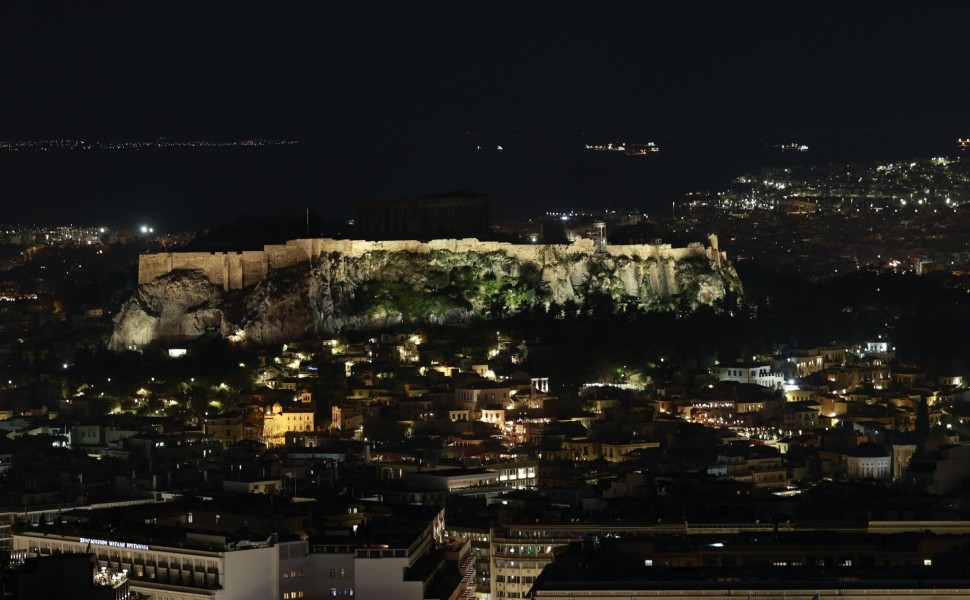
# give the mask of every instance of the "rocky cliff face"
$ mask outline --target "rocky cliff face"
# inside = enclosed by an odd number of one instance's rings
[[[198,271],[174,271],[139,287],[134,294],[122,307],[115,319],[115,328],[109,344],[112,349],[120,350],[134,346],[138,347],[159,339],[190,339],[212,330],[224,331],[225,317],[220,307],[223,299],[222,290],[211,283],[207,277]]]
[[[317,257],[313,262],[275,271],[256,285],[241,291],[224,292],[198,271],[174,271],[141,286],[116,317],[111,347],[117,349],[146,344],[159,339],[189,339],[210,331],[253,344],[273,344],[310,335],[326,335],[349,329],[372,329],[400,323],[441,323],[498,316],[529,310],[575,311],[580,310],[691,310],[701,305],[712,305],[729,293],[742,291],[733,267],[710,251],[700,248],[681,259],[565,251],[545,254],[540,261],[527,261],[503,252],[454,252],[440,249],[422,253],[374,251],[355,257],[334,252]]]

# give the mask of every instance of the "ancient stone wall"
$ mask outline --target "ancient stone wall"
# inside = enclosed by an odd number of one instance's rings
[[[658,267],[651,275],[658,289],[678,285],[675,270],[676,263],[691,258],[706,258],[718,264],[726,257],[718,249],[716,236],[711,235],[709,247],[695,242],[686,247],[674,248],[668,244],[614,245],[601,246],[589,239],[580,239],[570,244],[516,244],[465,239],[444,239],[425,242],[413,240],[382,241],[340,240],[324,238],[291,240],[282,245],[266,245],[262,251],[211,252],[173,252],[142,255],[139,260],[138,284],[144,284],[175,270],[200,270],[214,283],[227,291],[247,288],[256,284],[272,271],[314,261],[321,257],[334,253],[355,258],[377,251],[427,254],[437,250],[457,253],[503,253],[520,261],[543,265],[573,254],[593,255],[601,252],[609,256],[638,258],[645,261],[655,261]]]

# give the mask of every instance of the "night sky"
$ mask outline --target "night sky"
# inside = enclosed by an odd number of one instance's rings
[[[810,158],[818,161],[891,158],[956,152],[955,138],[970,136],[970,2],[642,3],[566,5],[562,3],[386,3],[334,2],[272,3],[6,3],[0,6],[0,142],[61,138],[116,141],[284,138],[300,141],[292,147],[102,151],[0,152],[0,197],[6,222],[79,222],[125,226],[148,219],[168,229],[218,223],[242,213],[272,214],[305,208],[344,217],[355,197],[397,198],[455,189],[473,189],[492,195],[496,214],[519,214],[559,207],[657,207],[691,189],[716,188],[734,176],[778,158],[766,150],[767,144],[794,141],[811,144]],[[621,141],[657,141],[663,156],[644,159],[589,156],[582,144]]]

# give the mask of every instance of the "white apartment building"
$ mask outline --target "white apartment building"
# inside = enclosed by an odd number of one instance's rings
[[[772,371],[770,365],[766,363],[731,363],[733,364],[716,365],[711,368],[711,374],[720,381],[730,381],[755,384],[774,389],[781,389],[784,382],[783,374]]]
[[[154,600],[229,600],[281,598],[278,574],[280,545],[274,539],[240,542],[227,546],[221,536],[189,536],[180,540],[166,540],[172,545],[136,543],[117,538],[58,535],[27,530],[13,533],[12,551],[13,557],[48,556],[65,553],[94,553],[100,566],[117,572],[126,571],[132,591],[148,596]]]

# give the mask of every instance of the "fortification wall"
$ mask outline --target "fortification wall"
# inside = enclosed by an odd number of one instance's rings
[[[140,285],[147,283],[171,271],[171,267],[172,253],[157,253],[155,254],[146,254],[139,256],[138,283]]]
[[[718,264],[727,257],[717,249],[717,236],[710,236],[711,246],[698,243],[676,248],[666,244],[648,245],[607,245],[603,248],[590,239],[580,239],[570,244],[515,244],[500,242],[480,241],[474,238],[433,240],[426,242],[414,240],[379,241],[355,240],[339,240],[326,238],[289,240],[284,245],[266,245],[262,251],[208,252],[172,252],[142,255],[139,259],[138,285],[147,283],[174,270],[200,270],[215,284],[226,290],[241,289],[256,284],[272,271],[311,262],[318,257],[335,253],[350,257],[359,257],[374,251],[419,253],[426,254],[435,251],[447,251],[455,253],[503,253],[521,262],[541,265],[560,261],[563,257],[575,254],[591,255],[601,253],[619,257],[628,257],[657,262],[656,275],[650,274],[656,285],[676,285],[675,264],[686,259],[704,257]]]

